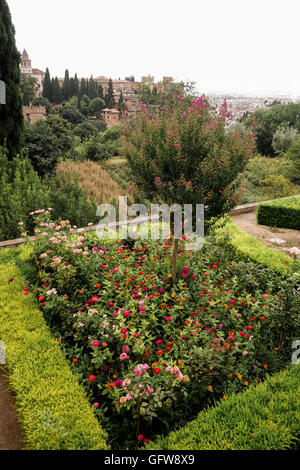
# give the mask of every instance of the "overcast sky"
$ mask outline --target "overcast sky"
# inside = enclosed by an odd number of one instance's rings
[[[242,93],[261,94],[273,91],[300,97],[300,35],[299,30],[300,0],[104,0],[7,0],[16,30],[17,47],[21,52],[25,47],[32,60],[33,67],[45,70],[48,66],[52,76],[64,77],[65,68],[69,69],[71,75],[77,72],[79,76],[104,76],[116,78],[134,75],[136,80],[140,80],[141,76],[151,74],[158,82],[164,76],[172,76],[177,79],[195,81],[200,92],[222,91],[228,93]]]

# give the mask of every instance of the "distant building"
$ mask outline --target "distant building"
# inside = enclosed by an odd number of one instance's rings
[[[43,83],[45,76],[45,72],[35,68],[32,68],[32,64],[26,49],[24,49],[24,50],[21,57],[21,73],[37,79],[37,96],[41,96],[43,91]]]
[[[103,108],[102,115],[103,119],[107,126],[109,128],[119,123],[120,121],[120,113],[119,111],[115,109],[105,108],[104,110]]]
[[[46,108],[42,106],[23,106],[23,111],[24,121],[28,122],[29,124],[33,124],[37,121],[41,119],[46,119]]]

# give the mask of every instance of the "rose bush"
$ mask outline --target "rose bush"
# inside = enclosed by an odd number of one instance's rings
[[[109,432],[112,446],[116,448],[135,447],[143,435],[147,440],[158,433],[164,433],[194,417],[199,410],[218,399],[225,399],[230,393],[244,390],[250,383],[262,381],[266,375],[282,369],[290,362],[292,341],[299,336],[299,282],[296,277],[284,278],[270,269],[237,259],[226,247],[207,242],[201,252],[188,251],[185,240],[180,240],[178,260],[180,274],[176,283],[172,284],[171,263],[172,238],[161,242],[138,241],[132,246],[121,240],[101,242],[94,234],[77,233],[66,220],[57,223],[50,220],[51,211],[37,211],[36,241],[33,247],[34,272],[24,290],[24,294],[34,293],[55,336],[59,341],[80,381],[85,384],[88,395],[102,424]]]

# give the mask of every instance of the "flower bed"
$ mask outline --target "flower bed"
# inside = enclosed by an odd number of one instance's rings
[[[34,293],[54,334],[59,338],[75,374],[85,386],[96,414],[109,434],[109,442],[113,448],[134,448],[139,443],[144,445],[157,434],[167,433],[175,426],[184,424],[206,406],[233,393],[245,390],[251,384],[260,382],[268,372],[278,372],[290,362],[292,341],[299,336],[299,297],[296,290],[299,284],[296,277],[284,278],[272,269],[234,259],[233,254],[225,246],[207,243],[202,252],[187,252],[185,242],[180,241],[178,265],[178,282],[172,283],[170,251],[172,241],[157,242],[141,241],[134,244],[119,240],[100,242],[95,235],[73,234],[67,222],[51,223],[42,213],[34,250],[34,258],[38,280],[32,275],[30,285],[23,294]]]
[[[300,230],[300,196],[296,196],[283,200],[273,201],[266,203],[262,203],[258,206],[257,215],[257,220],[259,224],[275,227],[287,228],[291,229]]]
[[[26,285],[16,261],[20,262],[26,253],[26,249],[1,250],[0,255],[0,339],[5,342],[6,352],[6,359],[9,375],[9,383],[16,396],[17,413],[23,432],[24,445],[28,450],[72,450],[107,449],[106,435],[94,416],[83,389],[72,374],[64,357],[59,348],[57,342],[53,339],[40,311],[28,295],[24,296],[22,291]]]

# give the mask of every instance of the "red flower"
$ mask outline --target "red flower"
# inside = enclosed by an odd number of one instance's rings
[[[143,440],[143,436],[144,435],[140,434],[137,436],[137,440],[142,441]]]
[[[14,281],[14,278],[11,278],[7,281],[10,283]]]
[[[154,368],[154,372],[153,370],[154,374],[159,375],[161,372],[162,371],[158,368]]]
[[[74,363],[78,363],[78,359],[77,358],[73,358],[72,362]]]
[[[96,377],[97,376],[91,375],[90,375],[88,380],[91,382],[95,381]]]

